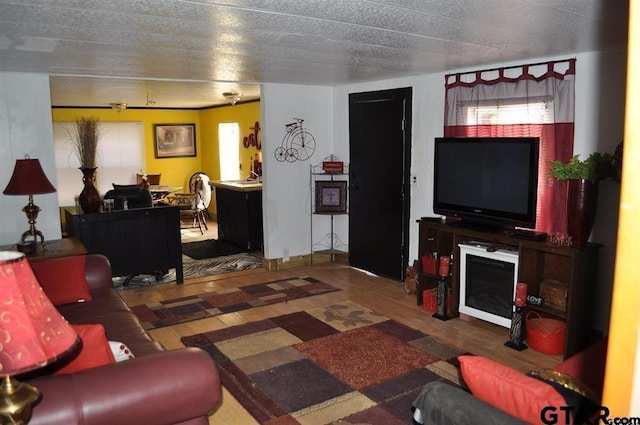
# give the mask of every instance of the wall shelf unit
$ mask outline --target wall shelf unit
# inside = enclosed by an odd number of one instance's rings
[[[348,245],[340,238],[337,228],[338,220],[345,220],[348,225],[348,165],[344,165],[342,172],[324,172],[322,164],[310,166],[310,179],[309,183],[310,197],[310,203],[311,263],[314,264],[314,256],[329,257],[332,262],[337,255],[348,255]],[[320,230],[325,228],[328,220],[329,232]]]
[[[451,267],[451,294],[452,300],[451,317],[459,316],[460,279],[459,260],[460,251],[457,244],[467,241],[476,241],[516,248],[519,254],[518,281],[528,284],[528,295],[540,296],[544,282],[562,282],[566,287],[566,303],[563,309],[548,304],[538,305],[527,304],[527,311],[536,311],[545,317],[549,317],[564,321],[567,326],[564,354],[564,358],[571,356],[589,345],[592,341],[592,315],[600,244],[589,243],[581,248],[554,245],[545,241],[533,241],[515,238],[504,232],[484,232],[465,228],[444,222],[439,219],[424,218],[419,221],[419,247],[417,304],[422,304],[422,291],[436,286],[438,277],[430,273],[423,273],[421,257],[435,252],[439,255],[453,255],[454,263]]]

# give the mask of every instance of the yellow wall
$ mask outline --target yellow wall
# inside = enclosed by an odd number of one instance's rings
[[[161,174],[161,184],[166,185],[181,186],[188,192],[188,182],[191,175],[199,170],[205,173],[213,180],[219,180],[218,122],[238,122],[240,127],[240,156],[242,164],[241,178],[248,177],[250,159],[258,151],[253,147],[247,149],[242,146],[242,138],[250,133],[255,122],[260,120],[260,102],[249,102],[232,106],[219,107],[200,110],[168,109],[127,109],[121,112],[103,108],[88,109],[76,108],[52,108],[52,121],[57,122],[72,122],[81,117],[95,117],[104,122],[143,122],[146,166],[144,170],[147,174]],[[196,157],[172,158],[155,158],[154,149],[154,124],[191,124],[196,124]],[[215,199],[208,210],[215,212]]]
[[[256,147],[245,148],[242,144],[242,140],[251,133],[256,121],[260,122],[260,102],[252,102],[228,107],[216,108],[212,108],[202,111],[200,116],[202,137],[204,142],[202,163],[203,171],[209,175],[212,180],[220,180],[219,160],[218,123],[234,122],[238,122],[240,130],[240,158],[241,164],[240,177],[244,178],[249,176],[250,164],[251,158],[256,156],[257,151]],[[258,131],[258,139],[262,141],[262,132]]]

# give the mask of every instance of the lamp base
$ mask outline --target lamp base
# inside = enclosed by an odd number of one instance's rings
[[[40,397],[40,392],[32,385],[25,383],[21,383],[9,376],[4,376],[0,388],[0,424],[26,424],[31,416],[32,406]]]
[[[22,234],[20,242],[23,244],[33,243],[37,243],[38,241],[38,236],[40,239],[40,243],[44,245],[44,240],[45,240],[43,235],[42,232],[35,228],[34,224],[33,227],[26,231]]]
[[[22,210],[26,215],[28,219],[29,225],[29,229],[22,234],[20,243],[24,243],[27,242],[29,238],[30,238],[37,242],[38,237],[39,237],[44,250],[46,250],[46,246],[44,244],[44,236],[35,226],[38,215],[41,210],[38,206],[33,203],[33,196],[31,193],[29,196],[29,202]]]
[[[28,256],[33,255],[38,253],[38,246],[39,246],[37,241],[33,240],[34,241],[22,241],[17,243],[17,249],[21,252]]]

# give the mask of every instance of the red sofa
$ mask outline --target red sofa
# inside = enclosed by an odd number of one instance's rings
[[[42,398],[34,407],[30,425],[61,425],[80,424],[87,425],[140,424],[150,425],[159,424],[208,425],[208,416],[219,405],[221,398],[221,387],[217,368],[208,354],[201,349],[187,348],[167,351],[158,343],[153,340],[113,287],[108,259],[101,255],[86,255],[85,273],[92,300],[56,306],[62,315],[72,324],[103,324],[108,340],[126,344],[136,358],[67,374],[38,376],[28,381],[42,392]],[[48,264],[32,264],[41,283],[53,277],[53,273],[42,273],[51,265],[57,270],[71,262],[71,257],[47,260]]]

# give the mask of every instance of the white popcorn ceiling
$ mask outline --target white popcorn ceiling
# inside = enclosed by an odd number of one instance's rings
[[[0,0],[0,71],[41,72],[51,74],[52,106],[106,106],[110,103],[125,102],[131,107],[203,107],[227,103],[221,93],[230,91],[243,92],[243,100],[258,99],[262,82],[331,86],[462,69],[476,69],[484,65],[586,52],[626,48],[627,0],[233,0]]]

